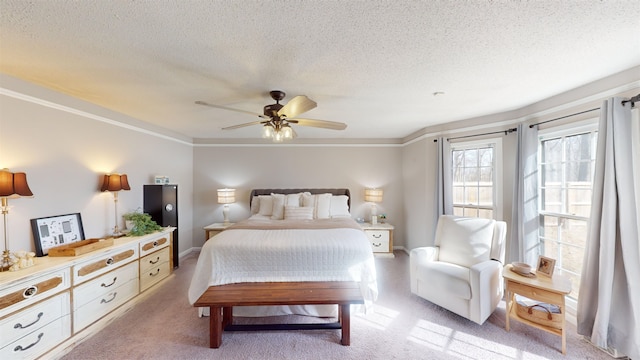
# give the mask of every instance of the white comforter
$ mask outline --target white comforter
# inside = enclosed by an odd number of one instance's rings
[[[371,245],[362,230],[350,228],[324,229],[277,229],[263,230],[230,228],[208,240],[202,248],[188,292],[190,304],[193,304],[209,286],[243,282],[317,281],[354,281],[359,282],[367,309],[377,297],[377,288],[375,266]],[[326,316],[310,307],[289,307],[289,311],[280,309],[277,314],[300,313],[305,315]],[[271,315],[267,312],[259,313],[252,311],[252,315]],[[234,314],[238,314],[234,308]]]

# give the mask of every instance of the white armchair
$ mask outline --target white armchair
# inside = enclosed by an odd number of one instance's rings
[[[434,246],[416,248],[410,251],[410,272],[411,292],[433,303],[479,324],[483,323],[495,310],[503,295],[502,269],[504,265],[506,228],[506,222],[477,218],[467,218],[444,215],[439,218],[436,230]]]

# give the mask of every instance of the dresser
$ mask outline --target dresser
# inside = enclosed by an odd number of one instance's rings
[[[374,255],[381,256],[394,257],[393,252],[393,234],[394,226],[390,224],[386,223],[370,224],[372,223],[359,223],[370,241]]]
[[[172,235],[175,228],[168,227],[162,231],[139,237],[126,237],[115,239],[112,246],[74,257],[38,257],[34,266],[14,272],[0,272],[0,359],[19,359],[54,358],[67,352],[77,342],[97,332],[148,294],[154,286],[170,275],[173,268],[171,259]]]

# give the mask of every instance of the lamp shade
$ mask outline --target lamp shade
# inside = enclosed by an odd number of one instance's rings
[[[218,199],[218,203],[223,204],[227,204],[236,202],[235,201],[235,189],[231,189],[225,188],[223,189],[218,189],[217,192]]]
[[[130,190],[130,186],[128,182],[127,174],[105,174],[103,180],[101,191],[109,191],[114,192],[124,190]]]
[[[368,188],[366,189],[365,190],[365,201],[370,202],[382,202],[383,194],[383,190],[381,189],[374,189]]]
[[[7,169],[2,169],[0,172],[0,197],[7,197],[34,196],[30,189],[27,182],[26,174],[21,172],[17,173],[12,173]]]

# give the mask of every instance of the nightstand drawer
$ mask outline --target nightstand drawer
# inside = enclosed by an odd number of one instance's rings
[[[389,245],[389,231],[383,230],[364,230],[372,246],[373,252],[390,252]]]

